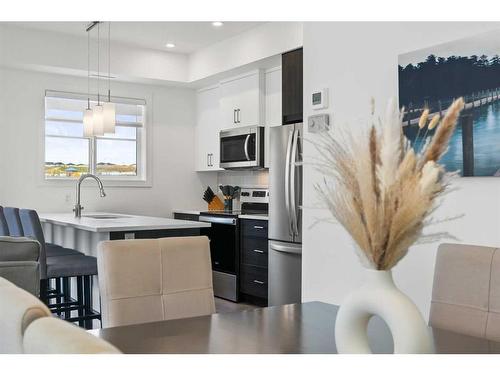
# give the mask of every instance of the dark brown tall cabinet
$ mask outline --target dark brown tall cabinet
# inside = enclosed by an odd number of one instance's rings
[[[301,48],[282,54],[282,125],[303,122],[303,49]]]

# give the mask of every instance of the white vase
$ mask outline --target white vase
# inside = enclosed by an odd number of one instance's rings
[[[342,354],[356,353],[361,354],[371,353],[367,335],[367,328],[370,318],[376,315],[385,321],[391,331],[394,343],[394,354],[413,353],[433,353],[433,347],[429,329],[419,310],[411,300],[397,288],[394,282],[391,271],[367,270],[367,280],[360,288],[350,294],[343,302],[338,311],[335,326],[335,339],[338,352]]]

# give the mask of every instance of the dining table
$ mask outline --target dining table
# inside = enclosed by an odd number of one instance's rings
[[[306,302],[301,303],[251,309],[237,312],[221,313],[205,316],[96,329],[89,332],[109,342],[126,354],[334,354],[338,352],[335,343],[335,321],[339,306],[321,302]],[[441,329],[429,327],[436,354],[475,354],[500,353],[500,342],[479,337],[475,337]],[[393,340],[389,328],[381,318],[375,316],[370,319],[367,328],[367,334],[373,353],[393,353]]]

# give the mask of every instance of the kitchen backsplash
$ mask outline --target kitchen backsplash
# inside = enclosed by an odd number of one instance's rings
[[[258,171],[232,171],[228,170],[223,172],[218,172],[217,181],[217,185],[235,185],[243,187],[267,187],[269,179],[269,174],[268,170]]]

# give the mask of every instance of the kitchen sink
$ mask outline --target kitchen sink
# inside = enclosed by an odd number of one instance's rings
[[[85,217],[95,219],[112,219],[127,218],[131,216],[122,215],[118,215],[102,214],[93,214],[95,215],[90,214],[88,215],[82,215],[82,217]]]

